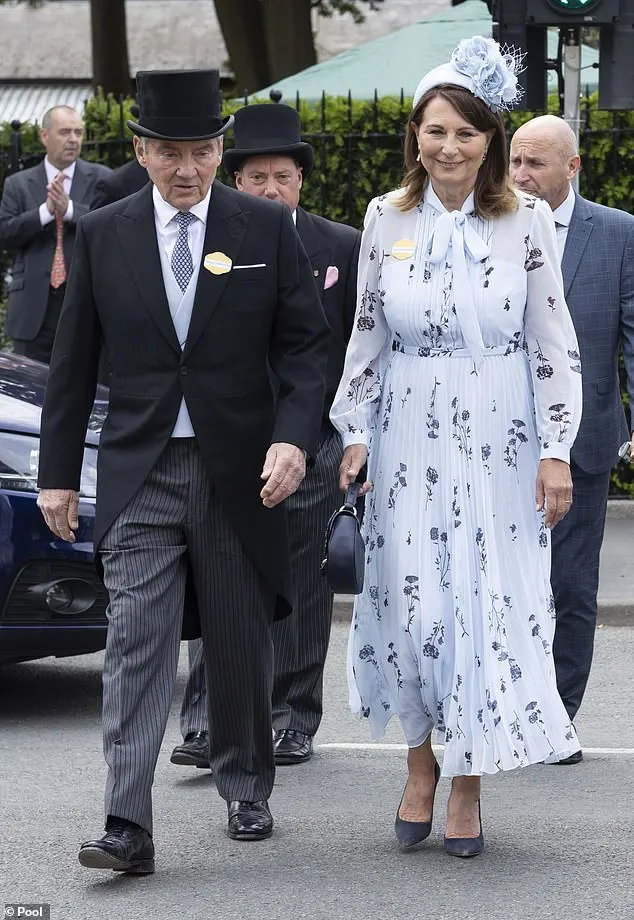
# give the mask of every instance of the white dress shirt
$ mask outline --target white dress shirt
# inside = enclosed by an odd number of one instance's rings
[[[562,204],[553,211],[553,216],[556,223],[556,231],[560,262],[563,257],[564,250],[575,204],[575,194],[571,185],[568,195]]]
[[[153,186],[153,195],[156,231],[159,244],[166,254],[169,263],[178,237],[179,227],[173,219],[180,211],[164,200],[156,186]],[[211,192],[211,186],[208,193],[201,202],[189,209],[197,219],[188,226],[188,243],[191,254],[195,273],[201,261]]]
[[[203,200],[189,210],[197,219],[187,226],[188,244],[192,257],[193,273],[186,290],[182,292],[172,270],[171,259],[179,234],[179,226],[173,219],[180,211],[164,200],[154,185],[153,196],[155,222],[165,289],[172,318],[181,348],[185,347],[203,252],[207,215],[211,193],[211,187]],[[186,401],[183,397],[171,436],[173,438],[191,437],[195,434],[187,408]]]
[[[64,215],[64,221],[70,221],[73,217],[73,203],[70,197],[70,193],[76,165],[75,161],[63,170],[60,171],[64,173],[64,190],[69,197],[69,201],[67,209]],[[44,160],[44,165],[46,173],[47,185],[50,185],[60,172],[49,160],[47,155]],[[39,211],[41,226],[43,227],[55,220],[55,215],[50,213],[45,201],[40,207]]]

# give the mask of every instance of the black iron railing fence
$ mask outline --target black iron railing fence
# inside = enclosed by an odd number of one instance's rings
[[[360,227],[367,202],[370,198],[399,184],[402,172],[402,154],[404,131],[409,112],[409,100],[401,94],[400,99],[392,99],[388,106],[383,98],[361,103],[350,98],[333,101],[324,96],[320,103],[308,104],[298,98],[294,102],[300,112],[305,130],[304,138],[315,148],[315,170],[303,192],[303,203],[322,214]],[[634,211],[634,118],[631,113],[598,112],[588,97],[584,102],[580,127],[580,143],[583,159],[580,190],[589,199]],[[122,105],[115,103],[105,132],[102,122],[87,121],[87,131],[82,156],[116,168],[132,156],[130,135],[125,126],[126,114]],[[14,122],[11,129],[0,133],[0,188],[6,175],[39,162],[42,156],[37,125],[20,131],[20,123]],[[509,136],[520,120],[530,117],[527,113],[509,115],[507,126]],[[225,182],[231,178],[221,172],[219,177]],[[232,111],[244,102],[236,102],[232,104]],[[279,101],[279,94],[272,93],[273,101]],[[224,142],[230,147],[232,141],[230,135]]]

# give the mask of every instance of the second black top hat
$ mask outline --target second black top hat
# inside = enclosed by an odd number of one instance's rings
[[[311,145],[301,140],[301,124],[299,115],[295,109],[281,103],[247,105],[235,112],[234,134],[235,140],[233,149],[225,150],[223,158],[227,170],[232,174],[242,166],[248,157],[268,154],[289,156],[297,161],[302,168],[304,178],[312,171],[314,160],[314,152]]]

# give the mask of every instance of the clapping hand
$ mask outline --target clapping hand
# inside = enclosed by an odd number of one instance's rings
[[[51,183],[47,187],[48,194],[46,203],[49,211],[52,215],[64,217],[68,208],[69,202],[69,197],[64,188],[64,179],[65,177],[63,173],[59,173]]]

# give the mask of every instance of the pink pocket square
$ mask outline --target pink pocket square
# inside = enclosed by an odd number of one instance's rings
[[[326,272],[324,284],[324,291],[332,287],[337,283],[339,276],[338,268],[335,266],[329,266]]]

